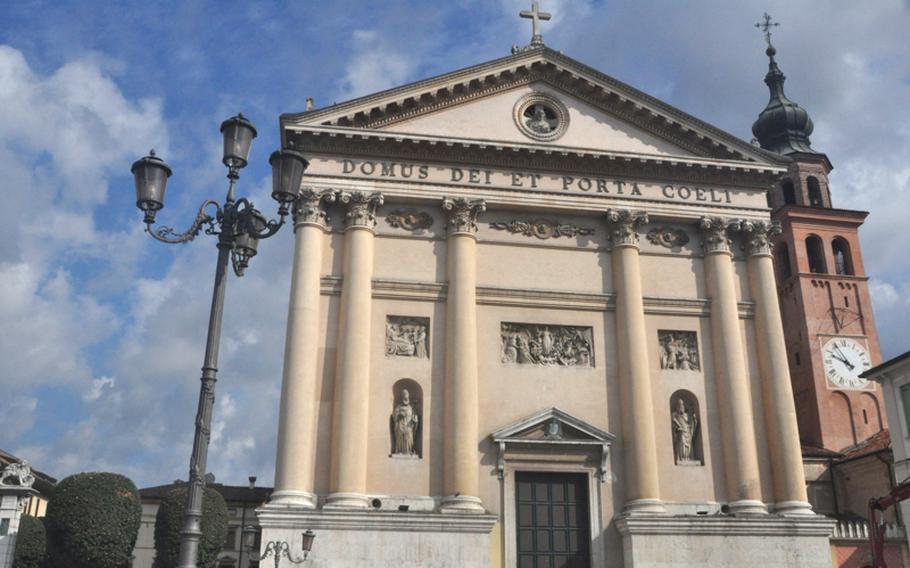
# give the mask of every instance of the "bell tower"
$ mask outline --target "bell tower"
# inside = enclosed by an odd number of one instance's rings
[[[768,195],[773,217],[783,229],[775,242],[775,268],[801,439],[805,443],[835,451],[840,451],[858,444],[887,427],[881,390],[878,384],[859,378],[863,371],[880,362],[880,352],[858,233],[868,212],[834,208],[828,181],[833,166],[826,155],[813,149],[810,140],[813,124],[806,110],[787,98],[784,92],[785,77],[775,60],[776,50],[770,42],[770,17],[762,26],[768,43],[769,70],[764,80],[770,91],[769,102],[753,125],[753,134],[762,148],[791,159],[788,175],[778,181]]]

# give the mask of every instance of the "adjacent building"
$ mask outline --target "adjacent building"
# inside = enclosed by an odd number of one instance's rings
[[[883,392],[885,405],[891,428],[890,432],[893,455],[893,483],[900,483],[910,479],[910,350],[864,372],[862,378],[874,381],[879,384]],[[910,514],[910,502],[906,501],[898,506],[902,519],[907,519]],[[886,492],[874,496],[883,497]]]
[[[251,478],[250,484],[245,486],[235,486],[212,483],[207,485],[222,495],[227,505],[229,526],[224,545],[216,563],[216,568],[259,568],[259,546],[258,537],[251,550],[245,550],[242,534],[243,527],[250,526],[258,528],[258,522],[255,512],[268,498],[272,488],[255,486],[255,478]],[[142,520],[134,551],[132,568],[153,568],[155,555],[154,531],[156,515],[161,501],[173,490],[186,482],[176,481],[170,484],[140,489],[140,496],[142,504]]]

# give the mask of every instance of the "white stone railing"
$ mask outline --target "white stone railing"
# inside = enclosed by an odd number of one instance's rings
[[[867,521],[862,520],[858,521],[838,521],[831,538],[839,540],[868,540],[869,536],[869,529]],[[904,527],[894,523],[884,523],[884,533],[886,539],[905,539],[905,534]]]

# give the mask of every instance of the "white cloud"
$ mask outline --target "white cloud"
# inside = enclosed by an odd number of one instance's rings
[[[352,53],[341,80],[337,96],[339,102],[387,89],[407,82],[415,71],[418,60],[415,54],[405,52],[384,39],[380,33],[374,30],[356,30],[351,33]]]
[[[87,402],[94,402],[101,398],[105,391],[105,389],[112,390],[114,387],[116,382],[115,378],[105,376],[97,379],[93,379],[90,387],[83,395],[83,400]]]

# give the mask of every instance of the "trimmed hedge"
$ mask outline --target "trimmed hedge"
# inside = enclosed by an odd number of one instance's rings
[[[157,511],[154,536],[156,553],[155,568],[176,568],[179,549],[179,532],[182,527],[188,489],[185,485],[172,490],[161,503]],[[201,522],[202,537],[200,543],[197,561],[199,568],[213,568],[223,546],[227,533],[227,508],[224,498],[215,490],[207,486],[203,495],[203,514]]]
[[[45,559],[46,551],[46,532],[44,524],[41,519],[27,515],[21,516],[17,537],[12,568],[41,568]]]
[[[59,482],[47,509],[46,522],[49,543],[48,554],[52,566],[72,568],[123,568],[129,564],[141,521],[141,506],[138,491],[132,481],[120,474],[95,472],[75,474]]]

